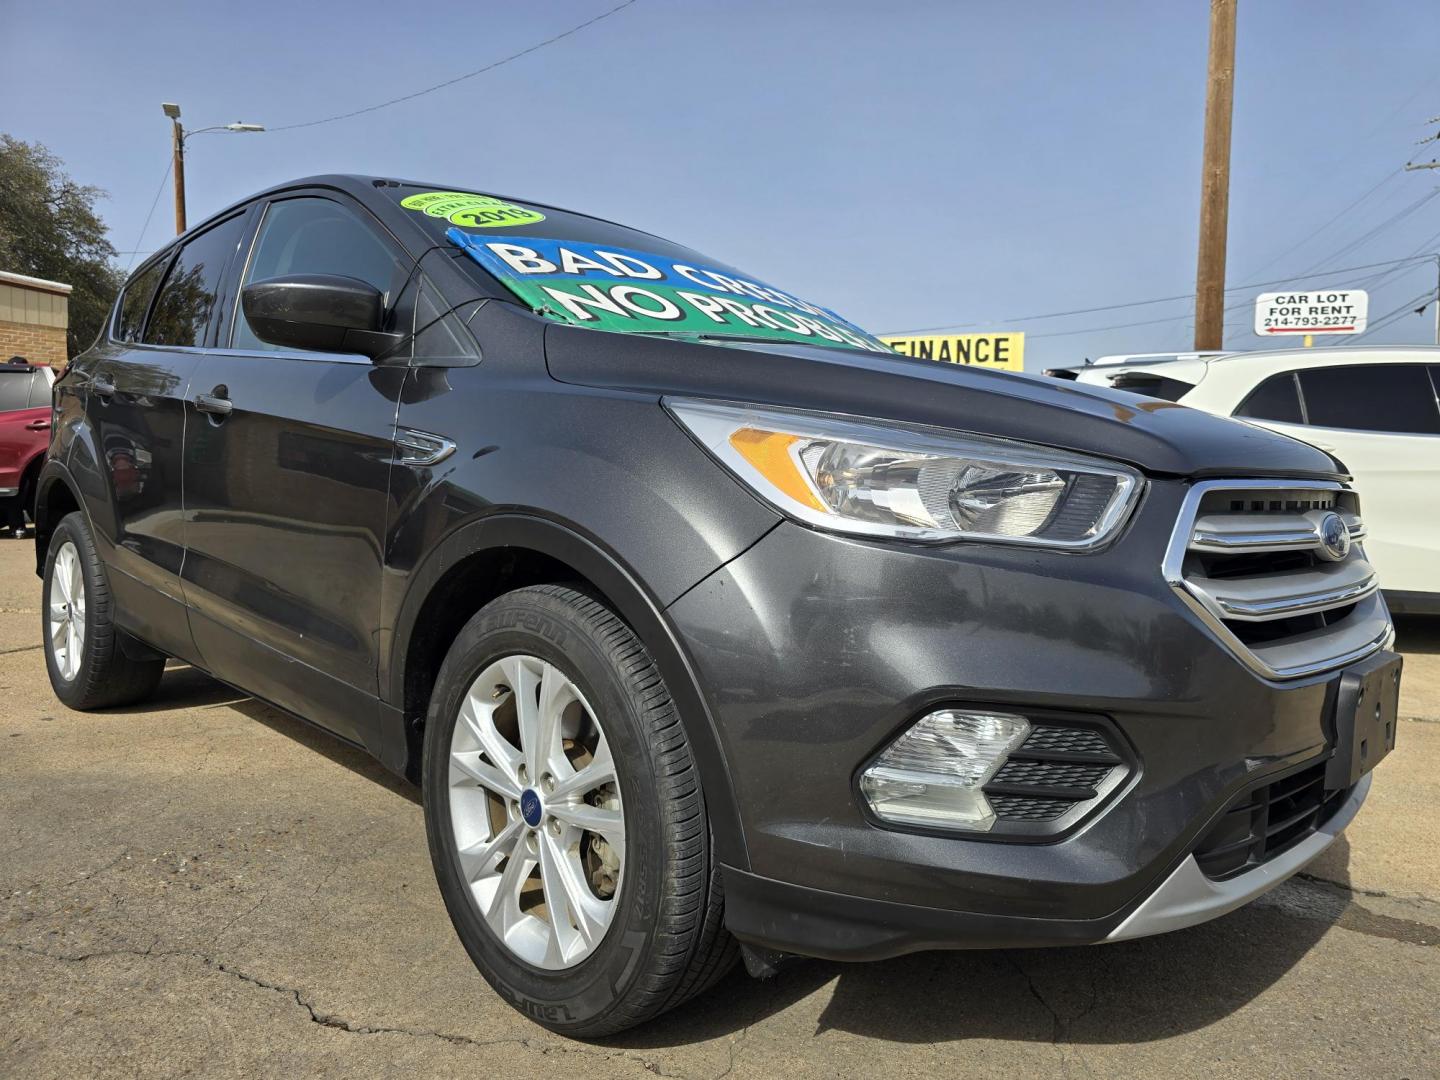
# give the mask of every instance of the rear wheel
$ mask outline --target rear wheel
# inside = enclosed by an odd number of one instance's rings
[[[47,669],[53,690],[63,703],[74,709],[92,709],[133,703],[152,695],[159,682],[166,662],[162,659],[133,660],[123,652],[120,631],[113,622],[113,605],[104,568],[83,515],[74,511],[62,519],[52,535],[44,569],[42,592],[42,624]]]
[[[698,778],[678,716],[653,662],[629,628],[602,604],[573,588],[542,586],[513,591],[484,608],[462,629],[441,669],[427,722],[424,785],[427,832],[439,885],[462,942],[485,977],[513,1006],[555,1031],[582,1036],[604,1035],[641,1023],[709,986],[733,964],[737,948],[721,926],[721,896]]]

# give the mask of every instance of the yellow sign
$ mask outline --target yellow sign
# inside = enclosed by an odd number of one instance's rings
[[[1022,371],[1024,354],[1024,332],[997,332],[950,335],[924,335],[882,336],[880,340],[902,354],[910,357],[937,361],[972,365],[999,370]]]

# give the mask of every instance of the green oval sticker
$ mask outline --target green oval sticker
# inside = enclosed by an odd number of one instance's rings
[[[401,200],[402,207],[423,212],[429,216],[444,218],[456,225],[471,228],[494,228],[525,225],[544,220],[545,215],[535,210],[494,197],[460,192],[428,192],[409,196]]]

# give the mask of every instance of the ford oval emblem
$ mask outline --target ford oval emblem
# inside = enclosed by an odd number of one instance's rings
[[[527,825],[533,828],[538,827],[542,818],[542,805],[538,794],[532,789],[527,789],[522,792],[519,802],[521,815]]]
[[[1333,511],[1324,515],[1319,524],[1320,553],[1323,558],[1336,562],[1344,560],[1350,552],[1351,540],[1349,528],[1342,518]]]

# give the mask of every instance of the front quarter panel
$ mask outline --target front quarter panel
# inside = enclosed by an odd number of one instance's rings
[[[718,852],[733,865],[746,865],[728,775],[703,698],[664,611],[668,605],[775,527],[781,519],[733,479],[664,412],[656,395],[567,386],[549,378],[541,349],[541,324],[507,304],[490,302],[471,323],[484,357],[476,368],[417,368],[409,373],[402,393],[398,426],[443,436],[457,443],[454,452],[433,467],[398,464],[392,474],[381,648],[381,695],[397,717],[406,707],[406,662],[412,641],[424,632],[424,606],[460,561],[521,548],[558,561],[589,582],[638,633],[654,657],[681,712],[710,808]]]
[[[667,415],[653,396],[574,390],[551,382],[542,374],[519,378],[480,365],[477,369],[420,370],[411,377],[431,384],[436,396],[401,404],[400,427],[441,435],[458,443],[457,450],[436,468],[397,466],[392,481],[393,530],[389,539],[387,624],[403,637],[403,611],[419,601],[409,593],[409,582],[440,549],[444,539],[464,527],[494,516],[519,513],[548,520],[601,548],[639,582],[655,609],[661,610],[710,573],[746,549],[781,520],[723,472]],[[396,701],[398,666],[393,649],[390,700]]]

